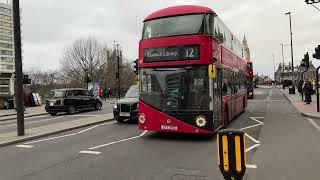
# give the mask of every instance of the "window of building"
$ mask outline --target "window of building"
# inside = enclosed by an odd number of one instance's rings
[[[6,8],[2,7],[0,7],[0,12],[2,12],[6,13],[11,14],[11,9]]]
[[[0,28],[0,33],[8,35],[12,35],[12,30],[9,30]]]
[[[0,64],[0,69],[14,70],[13,69],[13,65],[7,64]]]
[[[0,47],[3,48],[7,48],[12,49],[13,45],[12,47],[12,44],[4,43],[0,43]]]
[[[12,28],[12,23],[5,22],[1,22],[0,20],[0,26],[3,27],[8,28]]]
[[[2,55],[13,55],[13,51],[7,50],[2,50],[0,51]]]
[[[11,16],[6,15],[2,14],[0,14],[0,20],[5,21],[11,21]]]
[[[12,42],[12,37],[1,36],[0,34],[0,40],[7,41],[8,41]]]
[[[1,57],[0,61],[3,62],[7,62],[12,63],[13,62],[13,58],[9,57]]]
[[[0,85],[10,85],[10,79],[0,79]]]
[[[4,87],[0,87],[0,94],[5,95],[10,94],[10,88],[7,86],[2,86]]]

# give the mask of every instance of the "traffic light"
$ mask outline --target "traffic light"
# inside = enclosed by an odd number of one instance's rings
[[[305,0],[305,3],[310,4],[319,3],[320,1],[320,0]]]
[[[134,71],[137,76],[138,74],[138,60],[137,58],[134,62]]]
[[[117,72],[115,73],[116,79],[117,83],[119,80],[119,72]]]
[[[315,53],[313,54],[313,58],[318,59],[320,59],[320,45],[317,45],[319,46],[315,48]]]
[[[302,64],[306,65],[304,66],[308,68],[309,66],[309,56],[308,51],[304,56],[304,58],[302,60]]]
[[[31,79],[29,79],[28,75],[23,75],[23,84],[31,84]]]

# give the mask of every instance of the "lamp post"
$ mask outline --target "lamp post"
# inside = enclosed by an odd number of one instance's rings
[[[281,45],[282,59],[282,70],[281,83],[283,83],[284,75],[284,47],[283,49],[284,45],[283,43],[279,44]]]
[[[20,11],[19,0],[13,0],[12,3],[13,18],[14,34],[14,44],[15,64],[15,96],[17,115],[17,136],[21,136],[25,135],[24,118],[24,114],[23,93],[23,80],[22,65],[22,61],[21,40],[21,34],[20,15]]]
[[[292,34],[293,36],[292,29],[292,25],[291,16],[291,12],[287,12],[286,14],[285,12],[285,15],[289,15],[290,31],[290,37],[291,43],[290,41],[291,49],[291,62],[292,78],[292,83],[294,80],[294,71],[293,56],[293,49]],[[294,89],[293,92],[292,90],[293,94],[295,94]],[[293,90],[294,88],[294,82],[293,84]]]

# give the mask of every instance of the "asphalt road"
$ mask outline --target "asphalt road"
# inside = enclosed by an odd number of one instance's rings
[[[135,122],[117,123],[113,120],[105,123],[63,133],[56,135],[25,142],[22,147],[18,144],[0,148],[0,179],[47,180],[70,179],[75,180],[94,179],[109,180],[180,180],[184,179],[197,180],[222,180],[217,164],[216,138],[205,136],[151,132],[139,131]],[[247,110],[228,126],[230,127],[245,130],[247,134],[247,159],[248,169],[245,179],[273,179],[300,179],[317,180],[316,171],[319,167],[317,162],[310,162],[310,160],[320,160],[319,156],[314,158],[315,152],[320,152],[319,141],[320,132],[299,114],[277,89],[255,89],[255,99],[249,101]],[[299,141],[295,151],[295,140]],[[307,161],[312,166],[305,166]],[[294,123],[289,123],[290,119]]]
[[[114,104],[113,104],[109,102],[104,102],[101,110],[97,111],[89,110],[77,113],[74,115],[68,115],[64,113],[61,113],[56,116],[52,116],[48,114],[32,117],[26,117],[25,120],[25,128],[27,129],[34,128],[47,125],[64,122],[77,120],[78,119],[87,118],[96,116],[100,116],[105,114],[112,113]],[[16,125],[16,119],[12,120],[0,122],[0,134],[12,132],[15,132],[17,128]]]

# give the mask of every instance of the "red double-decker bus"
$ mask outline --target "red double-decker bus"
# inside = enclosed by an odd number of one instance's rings
[[[253,66],[251,61],[247,61],[247,77],[246,75],[247,81],[247,98],[254,98],[254,79],[253,70]]]
[[[231,32],[224,24],[213,10],[206,7],[189,5],[166,8],[155,12],[151,14],[144,19],[144,25],[142,34],[142,38],[139,44],[139,84],[140,88],[139,111],[139,129],[146,130],[191,133],[212,134],[218,129],[226,125],[239,114],[245,110],[247,102],[246,75],[246,62],[244,59],[243,45]]]

